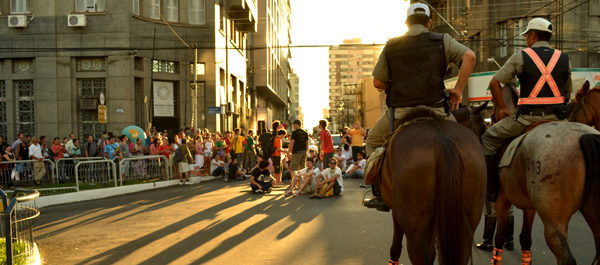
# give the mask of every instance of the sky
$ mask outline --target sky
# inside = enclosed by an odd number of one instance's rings
[[[292,45],[334,45],[341,44],[344,39],[361,38],[363,43],[373,43],[384,44],[387,39],[402,35],[406,32],[407,28],[405,24],[406,12],[410,1],[395,0],[292,0]],[[299,76],[300,80],[300,105],[304,114],[304,128],[311,128],[317,125],[319,120],[323,118],[323,108],[327,108],[329,104],[329,87],[328,48],[292,48],[292,66]]]

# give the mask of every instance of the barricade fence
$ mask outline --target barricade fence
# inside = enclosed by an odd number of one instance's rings
[[[10,200],[4,192],[0,190],[0,194],[2,201],[3,212],[1,212],[0,224],[1,228],[0,233],[5,244],[5,248],[1,256],[4,260],[0,261],[3,264],[30,264],[35,258],[35,246],[33,232],[34,225],[40,212],[34,200],[39,197],[39,192],[35,190],[17,188],[11,195]]]
[[[55,170],[55,174],[56,178],[53,183],[75,183],[75,177],[74,179],[75,174],[74,170],[77,163],[81,161],[98,160],[104,160],[104,157],[79,157],[75,158],[61,158],[55,161],[56,165]],[[103,171],[110,171],[110,169],[100,167],[96,170]]]
[[[116,167],[115,163],[111,160],[105,159],[97,160],[79,161],[75,166],[74,170],[76,190],[79,191],[81,186],[85,185],[90,186],[100,185],[103,187],[114,186],[116,187],[118,185],[117,180]]]
[[[118,160],[119,169],[118,173],[121,186],[125,182],[147,181],[152,180],[169,180],[172,176],[172,167],[169,166],[169,161],[166,156],[158,155],[153,156],[135,156]]]
[[[54,170],[55,166],[54,162],[48,159],[44,159],[42,161],[32,160],[4,161],[0,162],[0,185],[5,188],[9,188],[17,186],[30,186],[38,184],[48,184],[52,183],[55,177]]]

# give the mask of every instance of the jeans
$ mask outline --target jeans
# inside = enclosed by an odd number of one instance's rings
[[[272,187],[272,182],[262,182],[258,181],[256,182],[262,186],[262,190],[264,191],[269,188]],[[250,185],[253,192],[255,192],[258,188],[258,186],[253,184]]]
[[[212,176],[218,177],[221,176],[219,177],[224,177],[225,175],[225,171],[224,167],[218,167],[212,172]]]

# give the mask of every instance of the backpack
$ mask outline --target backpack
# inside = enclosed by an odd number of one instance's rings
[[[182,151],[182,148],[181,147],[177,149],[174,155],[174,161],[180,163],[178,162],[182,162],[184,159],[184,155]]]
[[[267,135],[264,140],[265,141],[261,142],[261,147],[263,150],[263,155],[265,159],[268,159],[270,157],[271,157],[275,150],[274,145],[274,141],[275,135],[271,133],[267,133]]]

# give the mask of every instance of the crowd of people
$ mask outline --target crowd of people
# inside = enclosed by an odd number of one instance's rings
[[[56,161],[62,158],[101,157],[112,160],[151,155],[167,157],[168,166],[173,169],[174,177],[180,180],[181,184],[189,184],[190,174],[197,176],[214,176],[229,181],[250,180],[252,191],[259,192],[270,192],[274,186],[283,186],[285,180],[290,179],[290,190],[285,194],[298,196],[304,193],[312,193],[314,198],[330,195],[338,195],[343,189],[343,177],[362,178],[366,164],[363,145],[367,134],[365,130],[357,123],[340,131],[342,138],[340,146],[334,148],[331,134],[326,119],[319,122],[320,134],[318,139],[319,147],[309,147],[311,135],[303,128],[301,121],[297,120],[292,123],[291,133],[280,121],[273,121],[271,130],[263,129],[260,134],[255,134],[254,130],[243,130],[238,128],[230,132],[211,132],[207,129],[194,131],[189,128],[181,129],[172,136],[166,131],[159,131],[150,125],[145,133],[147,137],[130,138],[124,135],[117,136],[111,132],[105,132],[97,137],[88,134],[80,141],[73,132],[62,139],[56,136],[50,143],[45,136],[36,137],[22,133],[11,144],[0,136],[0,161],[10,161],[29,160],[25,163],[0,163],[2,175],[1,183],[3,187],[14,188],[14,180],[28,179],[39,185],[49,169],[44,160]],[[134,170],[137,174],[165,177],[165,171],[148,165],[143,161],[127,163],[119,169],[120,175],[125,175]],[[74,173],[59,168],[59,178],[67,182]]]

